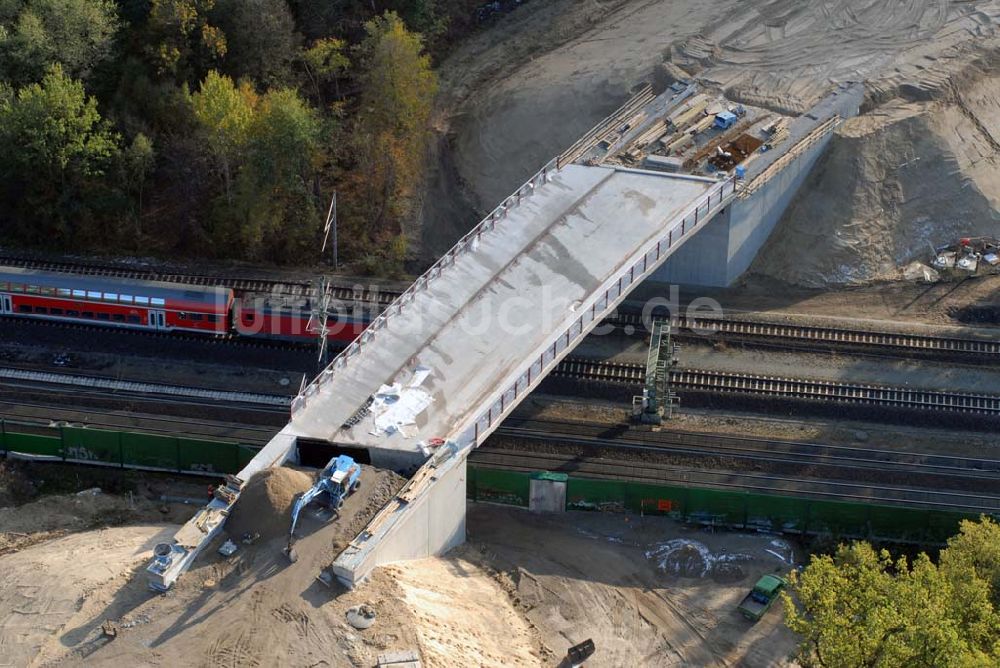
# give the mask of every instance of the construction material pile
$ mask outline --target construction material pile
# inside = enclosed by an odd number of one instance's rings
[[[274,467],[256,474],[245,485],[241,494],[226,525],[227,532],[232,536],[241,536],[246,533],[257,533],[265,540],[287,535],[290,524],[290,511],[295,498],[313,485],[313,478],[307,473],[286,467]]]
[[[931,265],[936,269],[946,271],[953,270],[961,277],[972,275],[1000,273],[1000,239],[993,237],[983,237],[971,238],[965,237],[960,239],[955,243],[934,249]]]

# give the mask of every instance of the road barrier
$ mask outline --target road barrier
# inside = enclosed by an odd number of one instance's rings
[[[567,483],[566,506],[567,510],[592,510],[608,512],[630,512],[645,515],[664,515],[683,521],[713,527],[841,538],[923,544],[941,544],[958,531],[958,524],[963,519],[977,519],[975,514],[872,504],[823,500],[792,496],[718,490],[684,486],[654,485],[622,481],[587,479],[570,475]],[[467,499],[528,507],[530,473],[483,468],[470,463],[468,469]]]

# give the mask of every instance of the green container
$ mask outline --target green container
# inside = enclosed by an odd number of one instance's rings
[[[63,455],[61,438],[54,436],[46,436],[35,434],[24,434],[7,431],[4,435],[4,448],[7,452],[34,456],[53,457],[61,460]]]
[[[177,443],[179,464],[178,469],[183,472],[191,472],[209,474],[224,474],[238,471],[239,462],[238,445],[231,443],[224,443],[194,439],[178,438]]]
[[[808,534],[830,534],[839,538],[867,538],[901,542],[942,543],[955,534],[962,519],[976,519],[976,514],[826,500],[812,498],[610,480],[569,477],[567,483],[567,509],[668,515],[682,520],[732,528]],[[526,473],[483,468],[469,465],[468,494],[470,499],[527,506],[528,486],[531,478],[547,479],[548,472]]]
[[[177,438],[170,436],[137,433],[133,432],[122,432],[121,437],[123,463],[124,467],[172,471],[178,471],[178,449]]]
[[[94,429],[71,427],[62,427],[63,455],[66,460],[76,462],[122,466],[121,436],[119,432]]]
[[[471,493],[471,498],[478,501],[498,503],[523,507],[528,507],[530,495],[530,479],[528,475],[516,472],[469,467],[467,478],[467,494]]]

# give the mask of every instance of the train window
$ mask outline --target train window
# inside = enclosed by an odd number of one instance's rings
[[[87,299],[93,299],[98,300],[102,299],[102,293],[98,291],[87,291]]]
[[[119,296],[115,293],[104,293],[104,299],[108,301],[117,301]]]
[[[89,311],[83,311],[81,315],[82,315],[83,318],[89,319],[93,319],[94,317],[94,313]]]
[[[79,317],[80,313],[76,310],[67,310],[65,314],[69,317]]]
[[[98,312],[96,315],[98,320],[101,320],[106,321],[110,319],[110,315],[108,313],[102,312]]]
[[[140,296],[136,296],[134,299],[136,304],[143,305],[148,305],[150,300],[146,297]]]
[[[65,288],[57,288],[56,293],[59,296],[68,297],[72,295],[72,290]]]
[[[64,312],[63,313],[63,309],[59,308],[53,308],[50,310],[50,314],[54,316],[62,316]]]
[[[127,318],[128,323],[133,324],[139,324],[140,320],[139,316],[129,314]]]
[[[197,322],[203,320],[203,318],[202,314],[198,313],[191,313],[190,315],[190,319]]]
[[[23,305],[19,305],[19,312],[26,313],[31,313],[32,309],[31,305],[27,305],[21,304]]]
[[[152,299],[150,301],[152,305],[157,306],[165,306],[165,300],[161,298],[150,298]]]
[[[36,306],[33,311],[37,314],[48,314],[48,309],[45,307]]]
[[[218,316],[214,314],[207,314],[206,317],[207,321],[213,323],[218,323],[219,321],[219,316]]]
[[[72,291],[72,296],[75,297],[79,297],[81,298],[86,297],[86,291],[82,290],[74,289]]]
[[[178,318],[181,320],[187,320],[189,315],[185,312],[178,312]]]
[[[125,320],[125,316],[121,314],[115,313],[117,314],[112,314],[112,318],[114,322],[124,322]]]
[[[130,295],[121,294],[120,296],[119,294],[119,301],[123,303],[132,303],[134,298]]]

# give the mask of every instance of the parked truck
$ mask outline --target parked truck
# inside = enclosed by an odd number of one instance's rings
[[[756,622],[770,609],[782,589],[787,586],[787,582],[784,578],[774,575],[764,575],[758,580],[753,588],[737,607],[738,611],[749,620]]]

